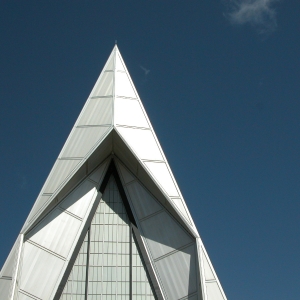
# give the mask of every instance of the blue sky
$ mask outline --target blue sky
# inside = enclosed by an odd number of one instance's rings
[[[299,2],[278,0],[213,0],[205,1],[0,1],[0,66],[1,86],[0,91],[1,157],[0,186],[1,190],[0,231],[0,265],[2,265],[82,107],[116,41],[166,155],[228,298],[232,300],[275,299],[293,300],[299,298],[300,196],[300,101],[300,43]]]

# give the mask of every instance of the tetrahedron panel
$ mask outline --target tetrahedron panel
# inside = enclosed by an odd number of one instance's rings
[[[38,216],[47,206],[68,178],[86,161],[87,157],[97,146],[108,133],[111,129],[113,124],[112,119],[113,106],[114,74],[113,69],[115,57],[115,51],[113,51],[109,58],[94,87],[74,126],[47,179],[37,199],[24,227],[27,228],[31,221]]]
[[[88,217],[98,194],[95,183],[87,179],[75,189],[33,228],[30,232],[26,234],[25,239],[20,267],[19,291],[19,295],[31,295],[40,299],[51,299],[54,295],[67,266],[69,260],[85,226]]]
[[[142,184],[132,174],[130,176],[134,179],[124,184],[130,202],[139,221],[138,225],[150,255],[165,296],[166,299],[180,299],[184,297],[198,296],[200,292],[200,286],[198,283],[199,274],[198,261],[196,247],[196,239],[189,234],[168,212]],[[123,178],[129,178],[130,173],[119,161],[117,166],[120,170]]]

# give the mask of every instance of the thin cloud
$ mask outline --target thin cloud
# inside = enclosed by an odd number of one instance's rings
[[[277,26],[276,11],[273,4],[279,0],[231,0],[229,3],[229,11],[226,15],[232,23],[240,25],[249,24],[256,28],[258,32],[262,34],[269,33],[275,30]]]
[[[140,64],[140,68],[144,71],[145,76],[147,76],[149,74],[150,70],[148,69],[147,69],[141,65]]]

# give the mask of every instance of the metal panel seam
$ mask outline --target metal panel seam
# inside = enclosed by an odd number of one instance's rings
[[[19,292],[25,295],[26,296],[36,300],[43,300],[40,298],[36,297],[33,295],[25,291],[20,289]]]
[[[162,209],[155,212],[143,218],[139,219],[140,222],[142,222],[150,218],[163,212],[166,210],[163,206]]]
[[[117,50],[117,46],[115,45],[113,52],[114,52],[113,65],[113,78],[112,95],[112,125],[114,128],[114,118],[115,108],[114,110],[115,102],[115,97],[116,81],[116,60]]]
[[[174,249],[174,250],[167,253],[152,260],[155,262],[156,262],[167,257],[179,252],[182,252],[182,250],[191,246],[195,244],[195,241],[191,242],[176,249]]]
[[[63,256],[43,246],[29,239],[30,240],[26,240],[26,243],[28,243],[48,253],[64,261],[66,261],[66,258]]]
[[[57,205],[57,209],[71,216],[72,217],[73,217],[78,220],[80,221],[84,220],[82,218],[72,213],[66,209],[62,208],[64,207],[58,206]]]

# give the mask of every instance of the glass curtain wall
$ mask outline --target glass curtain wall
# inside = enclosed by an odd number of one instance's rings
[[[60,300],[110,300],[114,299],[129,300],[145,299],[146,300],[155,299],[147,274],[146,270],[131,228],[131,224],[115,180],[111,175],[90,226],[61,296]]]

